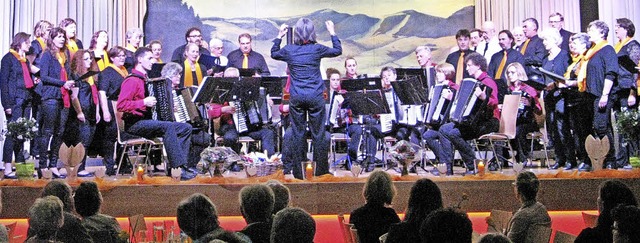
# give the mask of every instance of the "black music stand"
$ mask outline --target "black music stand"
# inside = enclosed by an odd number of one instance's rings
[[[226,97],[230,95],[235,83],[240,79],[238,78],[232,78],[214,77],[208,76],[203,79],[203,81],[194,94],[192,100],[192,102],[201,104],[212,103],[222,104],[229,99]]]
[[[435,69],[434,71],[429,73],[431,74],[429,78],[426,75],[426,70],[422,68],[396,68],[396,73],[399,81],[400,80],[408,80],[409,78],[414,77],[418,78],[423,87],[423,88],[428,89],[432,86],[435,84],[429,82],[435,80]]]
[[[166,63],[156,63],[152,64],[151,70],[149,70],[147,74],[148,76],[148,78],[158,78],[162,76],[161,73],[162,70]]]
[[[238,68],[240,77],[252,77],[256,75],[256,74],[260,74],[260,70],[256,68],[246,68],[248,69],[242,68]]]
[[[287,77],[285,76],[267,76],[265,77],[261,77],[260,87],[261,87],[265,88],[266,92],[269,96],[271,98],[274,100],[274,104],[280,104],[282,99],[283,86],[286,84]]]
[[[402,105],[421,105],[425,104],[429,102],[428,98],[428,94],[424,92],[420,92],[421,88],[423,88],[421,83],[418,78],[413,77],[406,80],[391,82],[391,84]]]
[[[202,64],[208,69],[212,69],[213,73],[217,73],[222,72],[224,71],[226,67],[224,66],[219,65],[219,57],[214,57],[210,55],[203,54],[198,58],[198,63]],[[218,63],[216,63],[216,60],[218,60]]]

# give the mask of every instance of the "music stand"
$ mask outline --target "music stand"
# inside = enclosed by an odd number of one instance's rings
[[[246,69],[242,68],[237,69],[239,70],[240,77],[252,77],[256,75],[256,74],[260,74],[260,70],[256,68],[250,68]]]
[[[261,80],[260,87],[264,87],[266,90],[266,94],[267,94],[272,98],[274,98],[281,97],[284,84],[286,84],[287,77],[285,76],[264,76],[266,77],[261,77]]]
[[[429,80],[435,80],[435,71],[429,73],[433,74],[431,75],[431,79],[427,79],[425,69],[421,68],[396,68],[396,73],[399,81],[400,80],[407,80],[411,78],[412,77],[417,77],[422,85],[423,88],[427,89],[431,87],[433,85],[429,83]]]
[[[391,82],[391,84],[402,105],[421,105],[425,104],[429,102],[428,95],[424,92],[419,92],[423,88],[421,83],[415,76],[406,80]]]
[[[208,76],[203,79],[203,81],[194,94],[191,102],[202,104],[211,103],[223,104],[226,100],[227,101],[230,95],[235,83],[240,79],[238,78],[234,78],[214,77]]]
[[[257,101],[259,97],[259,91],[261,78],[253,77],[241,77],[234,85],[226,101],[233,101],[237,100],[248,101]]]
[[[155,63],[153,64],[152,65],[151,70],[149,70],[147,74],[148,76],[148,78],[157,78],[161,77],[161,72],[166,63]]]
[[[357,91],[370,90],[382,90],[382,85],[381,80],[378,76],[378,78],[367,78],[353,79],[343,80],[341,83],[341,89],[345,90],[349,92]]]

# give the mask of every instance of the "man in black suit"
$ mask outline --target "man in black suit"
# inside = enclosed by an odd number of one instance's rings
[[[547,53],[542,40],[537,34],[539,26],[538,21],[534,18],[528,18],[523,21],[523,30],[527,39],[522,45],[520,49],[520,52],[524,57],[525,70],[530,79],[535,75],[539,75],[536,70],[531,67],[534,66],[540,66]]]
[[[508,65],[514,62],[522,64],[524,63],[524,58],[522,54],[513,48],[515,44],[514,36],[512,34],[509,30],[501,30],[498,35],[498,40],[502,50],[492,55],[489,64],[487,71],[488,75],[494,79],[499,89],[498,92],[498,99],[501,104],[504,96],[507,92],[508,87],[505,72]]]
[[[231,52],[227,55],[228,63],[228,67],[235,67],[239,69],[255,69],[257,75],[262,76],[269,76],[270,72],[267,64],[262,54],[252,50],[252,36],[248,33],[244,33],[239,35],[238,40],[240,48]]]
[[[570,38],[573,33],[568,31],[564,29],[564,19],[563,15],[557,12],[556,13],[552,13],[549,17],[549,25],[553,28],[554,28],[558,29],[563,40],[560,46],[561,49],[566,50],[569,54],[569,46]]]
[[[185,60],[184,53],[185,53],[186,45],[189,43],[193,43],[198,45],[200,54],[211,55],[208,49],[208,45],[207,45],[206,41],[203,41],[203,37],[200,29],[196,27],[192,27],[186,31],[185,36],[186,44],[182,45],[175,49],[172,55],[171,61],[179,64],[183,64]]]
[[[457,32],[455,37],[458,45],[458,50],[448,55],[445,62],[452,64],[456,70],[456,80],[454,80],[457,85],[461,83],[462,79],[472,77],[467,73],[466,66],[464,60],[465,57],[474,52],[469,49],[470,37],[470,32],[466,29],[462,29]]]

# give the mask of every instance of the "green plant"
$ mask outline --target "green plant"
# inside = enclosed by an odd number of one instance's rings
[[[615,126],[616,130],[628,141],[634,141],[640,139],[640,112],[636,109],[627,109],[618,113],[617,116]]]
[[[21,117],[14,121],[7,123],[7,135],[15,139],[20,140],[29,140],[34,139],[38,131],[37,122],[32,118],[29,119]]]

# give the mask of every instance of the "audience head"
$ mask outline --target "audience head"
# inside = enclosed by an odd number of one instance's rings
[[[507,50],[513,48],[513,47],[515,44],[515,39],[512,33],[508,30],[503,30],[499,32],[498,37],[498,42],[502,50]]]
[[[478,242],[479,243],[512,243],[512,242],[509,238],[502,234],[496,233],[490,233],[482,236]]]
[[[456,243],[471,243],[472,235],[472,224],[466,213],[452,208],[445,208],[443,209],[439,209],[429,214],[425,220],[422,223],[419,231],[422,242]]]
[[[486,72],[487,68],[487,61],[481,54],[474,52],[465,57],[466,66],[467,68],[467,72],[472,76],[478,78],[476,77],[482,73],[482,72]]]
[[[127,30],[125,34],[126,40],[127,43],[137,48],[141,46],[142,40],[144,36],[143,31],[139,28],[132,28],[128,30]]]
[[[20,51],[25,52],[25,53],[29,51],[30,46],[29,39],[31,35],[28,34],[24,32],[20,32],[16,34],[15,34],[11,43],[10,48],[15,51],[20,52]]]
[[[393,181],[390,175],[383,171],[378,170],[371,173],[366,182],[363,189],[363,195],[368,205],[369,204],[375,205],[378,204],[391,204],[396,192],[395,186],[393,185]]]
[[[431,63],[432,53],[430,48],[426,45],[421,45],[417,47],[416,46],[415,52],[418,63],[421,67],[426,67]]]
[[[262,184],[255,185],[244,186],[240,191],[239,196],[240,209],[243,216],[248,224],[256,222],[270,222],[274,205],[274,194],[270,187]]]
[[[48,38],[48,34],[50,30],[53,26],[53,24],[48,21],[44,20],[39,20],[34,27],[34,37],[39,38],[37,37],[46,38],[44,39]]]
[[[556,29],[552,28],[550,29],[546,29],[541,32],[539,36],[543,41],[544,46],[547,51],[557,48],[562,44],[563,40],[562,36],[561,36],[559,31]]]
[[[72,197],[72,190],[70,186],[64,181],[58,180],[52,180],[44,187],[40,197],[54,196],[61,200],[63,204],[65,212],[72,212],[75,210],[74,203]]]
[[[62,51],[66,50],[66,46],[65,44],[67,40],[67,38],[65,34],[65,30],[61,28],[57,27],[52,29],[49,32],[49,37],[47,40],[47,49],[51,52],[55,54],[60,51]]]
[[[589,40],[594,43],[597,43],[601,41],[606,40],[608,35],[609,29],[608,25],[603,21],[599,20],[597,20],[590,22],[587,29],[587,33],[589,36]]]
[[[162,54],[163,48],[162,50],[162,45],[161,41],[157,40],[153,40],[146,46],[149,48],[150,48],[153,54],[154,58],[155,58],[158,60],[160,60]]]
[[[459,30],[458,30],[455,36],[459,50],[461,50],[461,51],[469,49],[470,35],[470,34],[469,30],[465,29],[461,29]]]
[[[56,236],[55,235],[57,231],[64,224],[63,203],[63,202],[55,196],[51,195],[36,199],[35,203],[29,208],[29,227],[34,230],[36,236],[40,239],[49,239]]]
[[[316,43],[316,34],[314,26],[313,21],[307,18],[300,18],[296,23],[294,31],[294,43],[297,45],[302,45],[310,43]]]
[[[591,44],[589,40],[589,36],[585,33],[577,33],[573,35],[572,35],[570,39],[569,48],[572,54],[576,55],[583,54],[587,51],[586,50],[590,48]]]
[[[453,65],[448,63],[442,63],[437,65],[435,69],[436,73],[436,80],[439,82],[449,81],[453,81],[455,78],[455,69]]]
[[[119,46],[114,46],[107,53],[112,64],[113,64],[117,67],[123,66],[125,62],[126,58],[126,51],[123,47]]]
[[[413,225],[419,226],[430,213],[443,207],[442,195],[440,189],[434,182],[426,178],[424,178],[416,181],[413,185],[411,189],[405,216],[405,221]]]
[[[612,218],[614,222],[612,226],[612,230],[613,240],[614,243],[623,243],[640,242],[640,209],[636,206],[624,205],[620,205],[612,210]]]
[[[251,35],[248,33],[243,33],[239,35],[238,40],[240,47],[240,49],[243,54],[247,54],[251,52],[252,50],[252,44],[251,46],[252,39]]]
[[[536,199],[539,187],[539,180],[533,172],[527,171],[519,173],[514,183],[516,191],[516,194],[521,201],[535,201]]]
[[[287,187],[279,181],[277,180],[270,180],[266,182],[266,185],[270,187],[272,190],[274,194],[274,207],[272,213],[274,214],[289,206],[290,198],[290,191],[288,187]]]
[[[238,237],[235,233],[225,230],[221,230],[211,234],[208,234],[198,239],[198,242],[215,243],[243,243],[246,241],[244,241]]]
[[[517,45],[519,45],[525,41],[527,39],[521,26],[516,26],[511,31],[514,37],[514,39]]]
[[[316,230],[316,224],[311,215],[301,208],[293,207],[288,207],[275,214],[272,225],[270,243],[311,243],[313,242]]]
[[[346,71],[346,72],[345,76],[349,78],[356,78],[358,74],[357,73],[357,62],[355,58],[351,56],[350,56],[346,58],[344,64]]]
[[[635,27],[632,21],[627,18],[620,18],[616,20],[615,30],[616,36],[620,41],[628,37],[630,38],[634,36],[635,34]]]
[[[150,70],[153,63],[155,63],[155,58],[154,60],[153,55],[150,49],[146,47],[139,47],[134,54],[134,66],[138,66],[139,65],[146,70]]]
[[[203,194],[199,193],[195,193],[185,199],[178,204],[177,211],[177,221],[180,229],[193,239],[198,239],[204,235],[220,227],[219,226],[217,212],[215,206],[209,198]]]
[[[75,20],[71,18],[65,18],[59,23],[59,27],[63,29],[65,32],[66,38],[75,40],[76,38],[77,25]]]
[[[93,34],[92,38],[90,43],[89,50],[96,50],[94,49],[107,50],[108,48],[108,35],[106,31],[104,30],[99,30]]]
[[[203,39],[203,37],[200,29],[196,27],[190,27],[185,33],[185,39],[187,43],[193,43],[199,46],[200,46]]]
[[[514,84],[514,83],[518,81],[523,82],[528,80],[528,77],[525,71],[523,66],[519,63],[517,62],[513,62],[506,67],[505,71],[505,75],[507,78],[507,84],[510,86]]]
[[[101,194],[96,183],[92,181],[83,181],[76,190],[74,196],[74,201],[77,213],[84,218],[95,215],[99,212],[103,199]]]
[[[611,216],[611,210],[619,205],[627,205],[638,206],[637,201],[633,193],[627,185],[622,182],[618,180],[609,180],[604,182],[600,186],[599,191],[599,195],[597,199],[597,203],[598,207],[600,213],[597,222],[598,226],[606,227],[610,227],[613,223]]]
[[[209,45],[210,51],[212,56],[219,57],[221,56],[224,48],[224,44],[222,40],[218,38],[212,38],[209,43]]]
[[[224,77],[240,77],[240,74],[238,69],[234,67],[230,67],[226,68],[223,74]]]
[[[553,13],[549,16],[549,23],[552,28],[554,28],[559,31],[560,30],[564,27],[564,19],[563,15],[557,12]]]
[[[536,35],[539,27],[538,21],[534,18],[528,18],[522,21],[523,27],[522,25],[523,31],[524,33],[527,38],[531,38]]]

